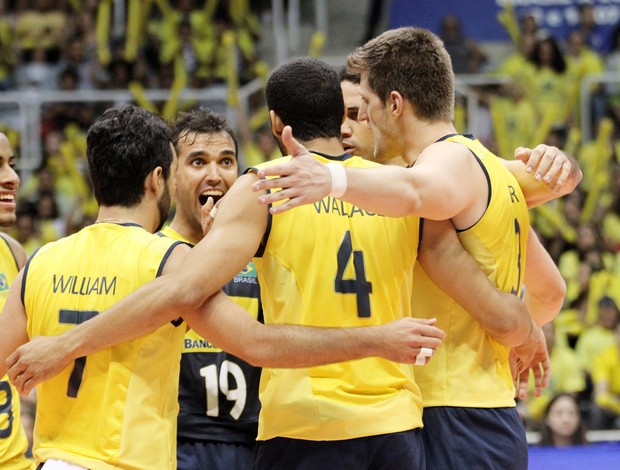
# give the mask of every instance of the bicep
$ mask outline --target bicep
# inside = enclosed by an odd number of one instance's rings
[[[413,183],[418,190],[421,206],[419,216],[434,220],[444,220],[467,214],[468,209],[475,209],[477,205],[486,204],[486,193],[482,189],[486,183],[485,175],[481,167],[468,148],[462,145],[449,142],[443,142],[432,146],[421,154],[416,163],[411,169],[412,173],[415,177]]]
[[[467,310],[475,312],[481,311],[477,299],[484,298],[484,295],[471,296],[472,291],[482,294],[490,289],[494,289],[492,285],[476,261],[462,246],[457,236],[455,229],[450,221],[433,221],[425,220],[424,224],[422,240],[420,247],[419,260],[422,267],[431,280],[442,290]],[[458,273],[459,282],[455,282],[455,273]]]
[[[179,263],[175,263],[174,271],[181,290],[188,289],[202,289],[204,300],[226,284],[247,265],[258,249],[267,225],[267,207],[258,203],[256,193],[251,189],[251,185],[256,179],[256,175],[247,175],[240,177],[222,200],[213,224],[208,234],[190,250],[189,254]]]
[[[500,291],[493,285],[476,260],[462,247],[454,229],[449,222],[435,222],[425,221],[419,259],[421,265],[432,281],[475,319],[490,335],[503,344],[510,346],[521,344],[530,324],[529,316],[522,302],[514,296]]]

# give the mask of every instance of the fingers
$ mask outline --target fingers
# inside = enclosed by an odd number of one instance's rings
[[[304,203],[302,198],[296,197],[298,198],[291,198],[286,202],[277,206],[272,206],[269,210],[270,214],[274,215],[282,213],[299,206],[303,205]]]
[[[558,190],[567,182],[570,175],[572,171],[573,163],[567,159],[562,165],[554,187],[554,189]]]
[[[266,205],[271,204],[288,199],[295,197],[295,192],[292,188],[284,189],[259,196],[258,199],[259,203]],[[280,179],[273,179],[271,180],[264,180],[267,181],[277,181]]]
[[[214,212],[214,206],[215,205],[213,197],[209,196],[207,200],[203,206],[201,208],[201,213],[203,216],[207,216],[211,215],[212,218],[215,215],[210,213]]]
[[[517,147],[515,150],[514,154],[514,158],[521,161],[527,166],[526,170],[530,173],[533,169],[527,165],[528,160],[532,151],[531,149],[523,147]]]
[[[305,154],[309,153],[307,149],[302,145],[293,137],[292,130],[291,126],[285,126],[282,133],[282,140],[289,154],[294,157]]]
[[[521,400],[526,399],[528,394],[529,376],[529,371],[519,374],[517,390],[516,396]]]
[[[22,387],[17,389],[19,394],[24,397],[28,397],[31,393],[32,391],[35,387],[34,381],[30,379],[22,383]]]
[[[551,373],[551,366],[550,361],[547,356],[541,363],[542,375],[541,379],[538,393],[541,394],[544,389],[548,387],[550,381]]]
[[[20,355],[18,350],[13,352],[10,356],[7,357],[5,364],[7,367],[7,374],[11,382],[15,384],[15,379],[16,381],[17,376],[23,373],[25,369],[23,365],[19,361]]]
[[[440,344],[445,337],[445,332],[431,324],[419,324],[415,326],[415,329],[420,336],[426,340],[433,341],[433,344],[420,344],[420,346],[425,346],[436,347],[434,345],[437,340]]]
[[[209,197],[206,202],[201,208],[201,224],[203,236],[206,236],[210,230],[214,220],[217,208],[214,205],[214,201],[212,197]]]
[[[279,188],[285,188],[289,186],[285,177],[289,175],[291,167],[289,163],[273,165],[261,169],[257,172],[257,176],[262,179],[253,184],[252,188],[256,192],[271,190]],[[275,177],[281,177],[279,178],[266,178],[270,176]]]
[[[567,180],[572,168],[572,162],[561,150],[556,147],[541,144],[533,149],[522,147],[518,147],[515,151],[515,157],[526,164],[526,171],[530,173],[535,172],[535,178],[546,183],[550,183],[555,180],[555,188],[559,189]]]
[[[433,355],[435,351],[433,348],[421,347],[419,352],[416,357],[416,359],[414,365],[421,366],[427,364],[430,359]]]
[[[11,374],[9,376],[11,381],[17,390],[20,395],[26,396],[30,391],[33,387],[33,383],[32,378],[28,372],[24,371],[17,372],[14,370],[10,370]]]

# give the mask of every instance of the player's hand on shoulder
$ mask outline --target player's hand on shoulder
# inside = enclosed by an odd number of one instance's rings
[[[518,147],[515,151],[515,159],[522,161],[526,166],[526,170],[534,175],[536,179],[551,185],[557,191],[562,190],[565,184],[576,185],[581,179],[581,172],[577,162],[557,147],[541,144],[532,149],[524,147]],[[575,174],[578,181],[571,181],[571,177],[575,178]]]
[[[291,128],[286,126],[281,137],[289,153],[292,157],[290,161],[282,164],[273,165],[260,169],[257,174],[261,179],[253,185],[253,191],[271,191],[258,197],[261,204],[272,204],[279,201],[288,200],[282,204],[270,208],[271,214],[278,214],[302,205],[317,202],[330,194],[332,187],[332,176],[328,167],[315,159],[306,148],[293,137]],[[282,189],[279,191],[272,191],[275,189]],[[278,178],[266,178],[274,176]]]

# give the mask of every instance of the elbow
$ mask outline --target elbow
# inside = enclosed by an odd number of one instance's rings
[[[530,310],[535,321],[540,326],[546,324],[554,320],[560,312],[565,300],[567,290],[565,281],[559,277],[557,282],[532,295],[532,306]],[[526,290],[526,302],[528,297],[527,288]]]
[[[530,314],[523,301],[511,294],[504,294],[508,295],[512,306],[503,317],[501,322],[496,322],[493,328],[487,330],[494,339],[505,346],[512,348],[521,345],[528,339],[532,327]]]
[[[211,293],[208,292],[200,287],[195,285],[191,282],[175,282],[176,286],[171,295],[175,305],[179,311],[195,311],[202,310],[205,305],[211,297]]]
[[[235,341],[235,349],[234,354],[249,364],[254,367],[266,367],[275,366],[269,353],[270,349],[262,339],[262,332],[265,327],[262,323],[256,322],[252,328],[242,328],[237,341]]]
[[[521,319],[510,321],[505,321],[501,328],[490,334],[494,339],[505,346],[510,348],[519,346],[527,340],[529,336],[531,328],[531,321],[528,314],[527,320]]]
[[[546,314],[536,319],[538,324],[541,326],[550,322],[554,320],[560,312],[564,303],[566,294],[566,287],[567,286],[563,285],[563,289],[559,289],[552,295],[550,295],[547,301],[548,308],[543,310],[547,313]]]

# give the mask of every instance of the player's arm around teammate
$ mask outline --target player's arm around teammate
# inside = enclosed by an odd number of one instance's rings
[[[432,325],[435,321],[406,318],[381,326],[343,329],[260,324],[218,289],[245,266],[259,245],[267,224],[267,208],[257,202],[252,186],[257,180],[257,175],[247,174],[238,179],[220,204],[215,221],[208,235],[191,250],[185,246],[176,247],[166,262],[163,275],[127,297],[106,312],[56,337],[36,338],[12,354],[7,365],[11,367],[9,375],[21,393],[26,393],[38,383],[57,374],[74,359],[144,334],[181,315],[198,334],[251,364],[266,367],[304,367],[371,356],[380,356],[396,362],[414,363],[422,347],[436,349],[441,343],[444,333]],[[26,323],[19,295],[22,280],[19,275],[0,320],[0,325],[16,322]],[[4,335],[4,329],[0,328],[2,338],[1,361],[27,340],[18,326],[14,334]]]

